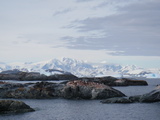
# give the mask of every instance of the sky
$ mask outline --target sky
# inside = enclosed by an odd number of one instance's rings
[[[160,68],[160,0],[0,0],[0,62],[34,62],[57,58],[66,57],[93,62],[114,63],[125,65],[137,65],[146,68]]]

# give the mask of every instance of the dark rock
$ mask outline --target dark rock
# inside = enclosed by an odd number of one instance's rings
[[[122,97],[121,98],[117,97],[113,98],[111,98],[101,101],[101,103],[132,103],[134,102],[130,100],[130,99]]]
[[[25,81],[25,80],[28,81],[33,80],[31,81],[36,80],[47,80],[47,76],[36,72],[30,72],[28,73],[25,72],[21,73],[21,75],[20,80]]]
[[[0,73],[0,80],[14,80],[27,81],[40,80],[44,81],[49,80],[74,80],[79,78],[77,77],[72,74],[65,73],[63,74],[56,74],[48,76],[41,74],[37,72],[24,72],[16,70],[7,70],[9,71],[4,71]]]
[[[146,94],[141,95],[131,96],[128,98],[113,98],[107,99],[101,102],[104,103],[135,103],[136,102],[145,103],[160,102],[160,88],[159,87],[154,90]]]
[[[80,78],[80,79],[84,81],[90,81],[100,83],[102,83],[106,85],[113,86],[131,86],[144,85],[148,85],[148,83],[146,81],[142,80],[133,80],[125,78],[120,79],[109,76],[105,77],[100,77],[86,78],[88,77],[84,78],[86,77]]]
[[[46,82],[39,82],[35,83],[26,84],[8,83],[4,83],[0,84],[0,97],[3,98],[17,98],[21,99],[19,98],[36,99],[41,99],[52,98],[59,97],[61,94],[60,90],[63,88],[64,84],[58,84]]]
[[[68,84],[59,84],[48,82],[41,82],[25,84],[15,83],[6,83],[4,82],[0,83],[0,97],[3,98],[24,98],[39,99],[56,98],[58,97],[70,99],[78,99],[76,98],[83,99],[104,99],[114,97],[120,97],[125,96],[124,94],[117,90],[103,84],[101,84],[93,82],[88,82],[77,80],[75,81],[70,81],[66,83]]]
[[[4,114],[17,113],[30,112],[35,111],[35,110],[23,102],[22,101],[8,100],[0,100],[0,114]]]
[[[157,85],[156,89],[148,93],[142,95],[132,96],[128,98],[134,102],[150,103],[155,102],[159,102],[160,100],[160,89]]]
[[[74,80],[79,78],[72,74],[55,74],[53,75],[47,76],[47,79],[50,80]]]
[[[123,82],[127,85],[133,86],[142,85],[148,85],[148,83],[144,80],[133,80],[125,78],[123,78],[122,80],[122,84]],[[116,80],[116,82],[117,82],[117,81]]]
[[[47,78],[48,77],[44,75],[36,72],[26,72],[18,71],[12,70],[14,71],[8,70],[10,71],[7,71],[0,73],[0,80],[22,80],[20,81],[28,80],[26,81],[31,80],[46,80]]]
[[[1,72],[0,76],[0,80],[21,80],[19,78],[21,77],[19,75],[11,74],[2,74]]]
[[[30,88],[30,90],[28,92],[28,97],[33,98],[40,99],[45,98],[43,99],[49,98],[53,98],[60,97],[61,95],[61,90],[63,89],[64,85],[62,84],[58,84],[47,82],[36,82],[38,83],[34,84],[34,86]]]
[[[137,95],[135,96],[130,96],[129,99],[130,100],[133,102],[141,102],[139,101],[141,96],[142,95]]]
[[[10,70],[2,71],[1,74],[14,74],[12,75],[17,74],[21,73],[22,72],[17,69],[12,69],[14,70]]]
[[[70,99],[74,99],[78,98],[83,99],[104,99],[114,97],[120,97],[125,96],[124,94],[119,91],[112,88],[103,84],[101,84],[93,82],[88,82],[77,80],[76,81],[72,81],[68,82],[64,88],[63,89],[62,94],[64,98]]]
[[[153,102],[157,102],[160,101],[160,89],[156,90],[154,90],[149,93],[145,94],[141,96],[139,101],[142,102],[149,103]]]

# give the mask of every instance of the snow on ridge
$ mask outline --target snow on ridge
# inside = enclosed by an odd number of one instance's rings
[[[160,78],[160,69],[144,69],[134,65],[128,65],[124,66],[117,64],[109,64],[105,63],[95,64],[87,62],[82,60],[78,60],[69,58],[62,58],[60,59],[53,59],[46,61],[37,62],[33,63],[20,63],[2,64],[0,62],[0,72],[5,70],[18,69],[22,71],[29,72],[39,72],[42,74],[50,75],[51,74],[55,74],[68,73],[68,72],[80,77],[85,76],[91,77],[96,76],[116,76],[121,77],[125,76],[138,77],[145,77],[150,78],[148,77]],[[58,71],[52,73],[50,72],[45,71],[50,69],[51,70],[56,70]],[[62,72],[57,72],[59,71],[64,71]]]

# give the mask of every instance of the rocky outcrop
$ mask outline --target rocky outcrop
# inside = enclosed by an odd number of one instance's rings
[[[81,80],[88,81],[94,81],[92,82],[102,83],[106,85],[113,86],[131,86],[144,85],[148,85],[148,83],[144,80],[133,80],[125,78],[120,79],[109,76],[105,77],[100,77],[86,78],[81,78]]]
[[[35,99],[43,99],[59,97],[61,92],[60,91],[63,87],[65,85],[61,84],[58,84],[47,82],[28,83],[27,84],[13,83],[9,83],[1,82],[0,85],[0,97],[3,98],[15,98],[22,99],[20,98]]]
[[[8,71],[0,73],[0,80],[20,80],[21,81],[28,80],[26,81],[31,80],[46,80],[47,78],[47,76],[41,74],[36,72],[24,72],[20,71],[18,72],[14,72],[14,69],[12,73],[10,69],[9,71],[11,72],[6,72]]]
[[[157,90],[154,90],[146,94],[137,96],[132,96],[128,99],[133,99],[131,100],[135,99],[137,100],[135,101],[149,103],[156,102],[160,101],[160,89],[155,89]]]
[[[78,77],[77,77],[72,74],[67,74],[69,73],[65,74],[56,74],[48,76],[47,76],[43,74],[41,74],[37,72],[24,72],[14,69],[16,70],[10,70],[1,72],[0,75],[0,80],[14,80],[27,81],[40,80],[44,81],[49,80],[71,80],[78,79]]]
[[[132,103],[136,102],[145,103],[160,102],[160,87],[158,87],[160,86],[156,87],[156,89],[146,94],[140,95],[132,96],[125,98],[121,97],[123,98],[112,98],[101,101],[103,103]]]
[[[84,99],[104,99],[114,97],[120,97],[125,96],[124,94],[117,90],[103,84],[101,84],[93,82],[88,82],[77,80],[73,81],[71,81],[67,83],[65,87],[63,88],[62,93],[63,97],[69,99],[73,99],[77,98]]]
[[[41,74],[37,72],[24,72],[16,70],[7,70],[9,71],[4,71],[1,73],[0,74],[0,80],[14,80],[27,81],[40,80],[44,81],[53,80],[76,80],[78,79],[83,81],[87,81],[99,83],[104,84],[110,86],[129,86],[144,85],[148,85],[148,83],[146,81],[142,80],[133,80],[125,78],[120,79],[109,76],[105,77],[98,77],[86,78],[88,77],[79,78],[76,76],[70,73],[62,74],[56,74],[48,76]]]
[[[8,100],[0,100],[0,114],[6,114],[15,113],[19,113],[30,112],[35,111],[35,110],[23,102],[22,101]]]
[[[104,99],[114,97],[120,97],[125,96],[124,94],[117,90],[103,84],[96,83],[92,82],[86,82],[78,80],[74,81],[71,81],[65,84],[59,84],[48,82],[41,82],[24,84],[14,83],[9,83],[1,82],[0,85],[0,97],[3,98],[15,98],[40,99],[55,98],[59,97],[57,98],[76,99]]]
[[[130,99],[122,97],[120,98],[121,97],[117,97],[115,98],[111,98],[101,101],[101,103],[132,103],[134,102],[130,100]]]

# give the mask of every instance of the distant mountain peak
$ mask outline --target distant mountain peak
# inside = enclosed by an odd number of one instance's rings
[[[62,73],[71,73],[77,76],[99,76],[117,76],[122,77],[120,76],[141,77],[146,77],[150,76],[155,77],[160,76],[160,69],[151,69],[149,70],[141,68],[135,65],[129,65],[123,66],[118,64],[114,64],[102,63],[97,64],[86,62],[85,62],[82,60],[78,60],[64,57],[60,59],[51,59],[47,61],[45,61],[34,63],[23,63],[5,64],[1,64],[0,62],[0,73],[1,71],[17,69],[22,71],[39,72],[43,74],[49,74],[52,72],[46,72],[51,70],[58,71],[62,71]]]

